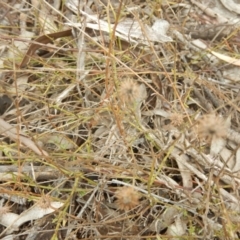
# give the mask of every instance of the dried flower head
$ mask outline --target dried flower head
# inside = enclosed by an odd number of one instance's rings
[[[170,121],[171,121],[172,125],[176,127],[179,126],[183,123],[184,117],[182,114],[178,113],[171,113],[169,117]]]
[[[140,86],[137,82],[136,84],[136,80],[130,79],[126,79],[121,82],[119,90],[119,97],[121,101],[125,104],[132,104],[134,103],[141,98],[140,94],[141,94]]]
[[[51,207],[51,197],[48,195],[43,195],[38,202],[38,205],[43,209],[47,209]]]
[[[139,205],[139,200],[140,196],[138,192],[131,187],[129,187],[125,186],[127,187],[122,187],[117,191],[116,191],[115,195],[117,199],[116,204],[118,208],[118,209],[127,211],[132,209],[138,205]]]
[[[216,116],[213,114],[206,114],[208,115],[204,115],[199,121],[198,126],[198,134],[201,139],[211,140],[213,136],[218,138],[222,138],[226,137],[227,133],[227,124],[225,120],[222,117]]]

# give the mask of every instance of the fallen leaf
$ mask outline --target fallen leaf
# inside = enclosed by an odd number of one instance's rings
[[[236,59],[225,55],[217,52],[213,51],[210,50],[211,53],[218,58],[224,61],[229,63],[230,64],[237,65],[235,66],[240,66],[240,59]]]

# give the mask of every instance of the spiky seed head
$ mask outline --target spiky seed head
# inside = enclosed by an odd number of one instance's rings
[[[225,120],[221,117],[214,114],[206,114],[199,120],[198,127],[198,134],[201,140],[202,139],[211,140],[213,136],[217,137],[218,138],[222,138],[226,137],[227,133],[227,124]]]
[[[171,113],[169,117],[170,121],[171,121],[172,125],[176,127],[179,126],[183,123],[184,117],[182,114],[178,113]]]
[[[118,209],[122,210],[127,211],[132,209],[138,205],[139,205],[139,201],[140,197],[139,193],[131,187],[125,186],[127,187],[123,187],[119,188],[120,189],[116,191],[115,196],[117,199],[116,204],[118,208]]]
[[[38,204],[41,208],[46,209],[51,207],[51,197],[48,195],[44,195],[39,199]]]
[[[119,97],[122,102],[122,103],[127,104],[132,104],[139,100],[141,98],[140,93],[141,95],[140,85],[135,81],[137,80],[130,79],[126,79],[122,81],[119,88]]]

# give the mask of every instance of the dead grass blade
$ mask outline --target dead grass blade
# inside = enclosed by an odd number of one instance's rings
[[[21,146],[22,144],[29,148],[39,155],[42,156],[49,156],[47,152],[38,147],[33,141],[22,133],[21,130],[18,130],[17,127],[12,126],[1,118],[0,119],[0,133],[8,137],[14,141],[19,142]]]

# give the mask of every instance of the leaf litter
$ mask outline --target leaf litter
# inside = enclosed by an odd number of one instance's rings
[[[239,133],[239,4],[233,1],[149,1],[92,0],[88,1],[37,1],[3,0],[1,4],[0,21],[1,25],[0,69],[0,190],[1,203],[0,210],[0,239],[179,239],[236,239],[240,238],[239,225],[239,172],[240,168]]]

